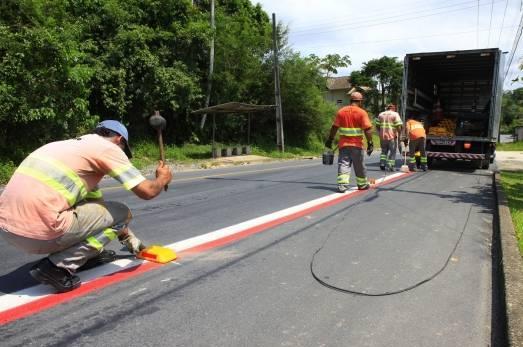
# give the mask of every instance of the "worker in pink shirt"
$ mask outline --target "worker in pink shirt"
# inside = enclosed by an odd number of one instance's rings
[[[403,124],[399,115],[396,111],[396,106],[393,104],[389,104],[386,111],[380,113],[375,123],[379,135],[381,148],[380,163],[380,169],[383,170],[395,171],[395,160],[399,134],[401,133]]]
[[[104,246],[116,237],[132,253],[136,254],[145,247],[128,227],[132,217],[129,208],[121,202],[104,201],[98,184],[105,175],[111,176],[139,197],[147,200],[156,197],[172,179],[171,169],[160,161],[156,171],[156,178],[151,180],[145,178],[130,162],[131,155],[128,132],[124,125],[114,120],[105,120],[98,124],[93,133],[73,139],[49,143],[32,152],[18,167],[0,196],[0,234],[11,244],[27,253],[50,254],[31,268],[30,273],[37,281],[51,285],[59,292],[67,292],[80,286],[80,278],[74,273],[88,262],[106,261],[115,255],[113,251],[104,251]]]

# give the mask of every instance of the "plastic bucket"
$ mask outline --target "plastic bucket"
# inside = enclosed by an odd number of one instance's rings
[[[322,161],[323,165],[333,165],[334,159],[334,152],[331,150],[327,150],[323,152],[322,157]]]

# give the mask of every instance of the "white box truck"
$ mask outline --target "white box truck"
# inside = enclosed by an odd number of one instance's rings
[[[427,134],[426,146],[429,167],[436,160],[464,160],[471,161],[479,168],[486,169],[495,158],[495,148],[499,132],[503,76],[502,72],[504,56],[498,48],[486,49],[420,53],[410,53],[405,56],[401,103],[400,111],[404,121],[410,116],[421,119],[424,123]]]

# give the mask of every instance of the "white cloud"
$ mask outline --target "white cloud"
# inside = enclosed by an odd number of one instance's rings
[[[363,62],[386,55],[398,57],[401,61],[406,53],[498,47],[504,51],[511,51],[521,14],[521,0],[479,0],[479,27],[478,23],[478,0],[370,0],[364,1],[344,0],[250,0],[254,3],[260,3],[268,14],[276,13],[276,18],[290,28],[289,45],[303,55],[315,54],[319,56],[336,53],[350,56],[353,64],[347,69],[340,69],[339,74],[349,74],[352,70],[360,68]],[[514,78],[518,72],[517,65],[523,55],[523,43],[520,42],[508,76]],[[523,86],[509,83],[511,78],[507,78],[505,87],[511,89]]]

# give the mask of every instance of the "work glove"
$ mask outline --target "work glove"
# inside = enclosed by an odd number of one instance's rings
[[[402,139],[402,143],[403,142],[405,146],[408,146],[408,140],[406,137]]]
[[[372,153],[374,149],[374,146],[372,141],[369,141],[368,143],[367,150],[367,154],[369,157]]]
[[[129,252],[136,255],[137,254],[143,249],[147,247],[142,243],[142,241],[135,236],[133,232],[128,229],[127,230],[127,231],[118,236],[118,238],[121,244],[125,246]]]
[[[327,139],[325,143],[325,147],[331,149],[332,149],[332,144],[333,140],[331,139]]]

